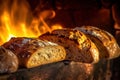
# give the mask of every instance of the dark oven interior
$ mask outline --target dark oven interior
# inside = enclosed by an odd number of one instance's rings
[[[47,24],[51,26],[52,25],[56,23],[58,23],[65,27],[71,28],[78,27],[85,25],[89,25],[98,27],[102,29],[106,30],[114,35],[118,40],[119,38],[119,26],[120,22],[119,18],[120,18],[119,12],[120,14],[119,8],[120,8],[119,4],[119,0],[87,0],[71,0],[73,1],[65,0],[34,0],[36,1],[31,0],[27,0],[30,6],[32,13],[34,16],[38,16],[40,13],[41,12],[45,10],[53,10],[55,11],[55,15],[54,18],[48,19],[46,20]],[[118,42],[119,44],[119,41]]]

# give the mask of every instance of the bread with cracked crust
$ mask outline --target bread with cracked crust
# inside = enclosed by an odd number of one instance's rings
[[[55,43],[49,41],[37,39],[23,38],[12,38],[11,40],[4,44],[2,45],[6,48],[14,52],[17,56],[19,60],[19,65],[25,67],[29,68],[36,67],[42,65],[51,63],[60,61],[64,60],[66,56],[66,52],[64,48],[61,46]]]
[[[76,27],[75,30],[79,30],[88,36],[96,45],[99,50],[100,54],[100,58],[112,59],[118,57],[120,54],[120,50],[119,46],[116,41],[113,35],[106,31],[96,27],[92,26],[83,26],[81,27]]]
[[[39,35],[39,39],[46,40],[57,43],[58,44],[62,46],[66,49],[67,54],[66,56],[66,60],[69,60],[78,62],[91,63],[95,63],[99,61],[99,52],[97,48],[93,42],[88,38],[86,37],[88,36],[84,35],[85,34],[77,30],[69,29],[64,29],[66,28],[62,29],[55,30],[50,33],[46,33],[40,36]]]

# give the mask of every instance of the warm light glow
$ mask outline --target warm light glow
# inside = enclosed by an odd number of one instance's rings
[[[55,14],[53,11],[53,9],[51,12],[54,13],[53,15],[51,15],[50,11],[50,10],[48,11],[44,11],[44,13],[43,11],[44,15],[42,13],[39,18],[35,18],[33,17],[29,8],[29,7],[28,3],[24,0],[18,2],[17,0],[13,0],[14,2],[10,4],[12,5],[11,8],[10,7],[9,9],[8,2],[3,3],[2,7],[3,7],[2,13],[0,15],[0,45],[1,45],[7,41],[12,37],[37,37],[44,33],[48,31],[51,32],[51,31],[56,29],[60,29],[63,28],[59,25],[58,24],[56,25],[51,26],[51,27],[47,25],[47,22],[46,24],[45,20],[46,17],[47,18],[47,16],[45,17],[45,15],[45,14],[48,15],[49,15],[48,17],[49,17],[54,15],[55,17]]]
[[[56,24],[52,26],[51,29],[52,30],[58,29],[62,29],[62,26],[60,24]]]
[[[9,37],[8,35],[7,41],[8,41],[13,37],[17,37],[15,35],[9,34]]]

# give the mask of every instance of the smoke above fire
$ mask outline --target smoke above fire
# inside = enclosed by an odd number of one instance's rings
[[[32,13],[33,13],[30,8],[30,6],[26,0],[1,0],[0,3],[0,45],[7,41],[12,37],[37,37],[42,34],[49,31],[50,32],[55,29],[59,29],[63,28],[59,25],[54,25],[50,27],[46,22],[45,20],[48,18],[51,19],[49,18],[54,18],[55,16],[55,11],[51,10],[44,10],[37,15],[37,17],[34,17]]]

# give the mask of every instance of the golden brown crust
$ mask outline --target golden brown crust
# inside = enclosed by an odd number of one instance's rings
[[[58,44],[47,41],[40,40],[35,38],[34,39],[24,38],[20,37],[22,38],[14,38],[10,40],[10,43],[9,41],[6,43],[2,45],[5,46],[7,49],[12,50],[13,50],[13,51],[17,56],[19,60],[19,65],[25,67],[30,68],[38,66],[49,63],[60,61],[65,59],[66,55],[66,53],[63,47],[58,45]]]
[[[102,51],[104,53],[99,54],[102,55],[100,54],[104,55],[101,57],[105,58],[106,58],[106,57],[110,59],[118,57],[120,54],[120,49],[114,37],[115,36],[113,36],[109,33],[106,31],[100,29],[96,27],[90,26],[82,26],[84,27],[76,28],[75,29],[79,30],[88,35],[90,35],[90,37],[93,41],[93,42],[97,43],[99,43],[95,45],[98,45],[98,48],[99,47],[101,47],[101,49],[99,48],[100,52],[101,52],[102,48],[104,50],[104,52]],[[98,39],[99,41],[94,41],[97,40]],[[100,46],[99,45],[100,44],[103,44]],[[92,35],[92,39],[91,37]],[[93,38],[94,36],[94,40]],[[96,37],[97,39],[95,39]],[[108,56],[105,56],[106,55]]]
[[[85,34],[94,42],[98,49],[100,54],[99,55],[100,60],[101,59],[110,57],[109,56],[109,54],[107,49],[102,43],[99,39],[91,35],[89,35]]]
[[[99,59],[99,54],[98,50],[92,41],[88,38],[81,32],[77,30],[67,29],[58,29],[60,30],[55,30],[51,33],[47,33],[40,36],[39,35],[39,39],[42,39],[50,41],[57,43],[62,46],[64,46],[67,52],[67,59],[70,60],[82,62],[92,63],[93,61],[93,63],[98,61]],[[94,46],[94,49],[93,51],[92,49],[93,47],[90,46]]]
[[[37,39],[34,39],[28,42],[28,43],[24,45],[22,50],[17,54],[19,54],[18,56],[22,63],[20,64],[23,65],[24,65],[28,68],[34,67],[49,63],[60,61],[65,59],[66,55],[66,53],[63,47],[58,45],[58,44],[47,41],[45,41]]]

